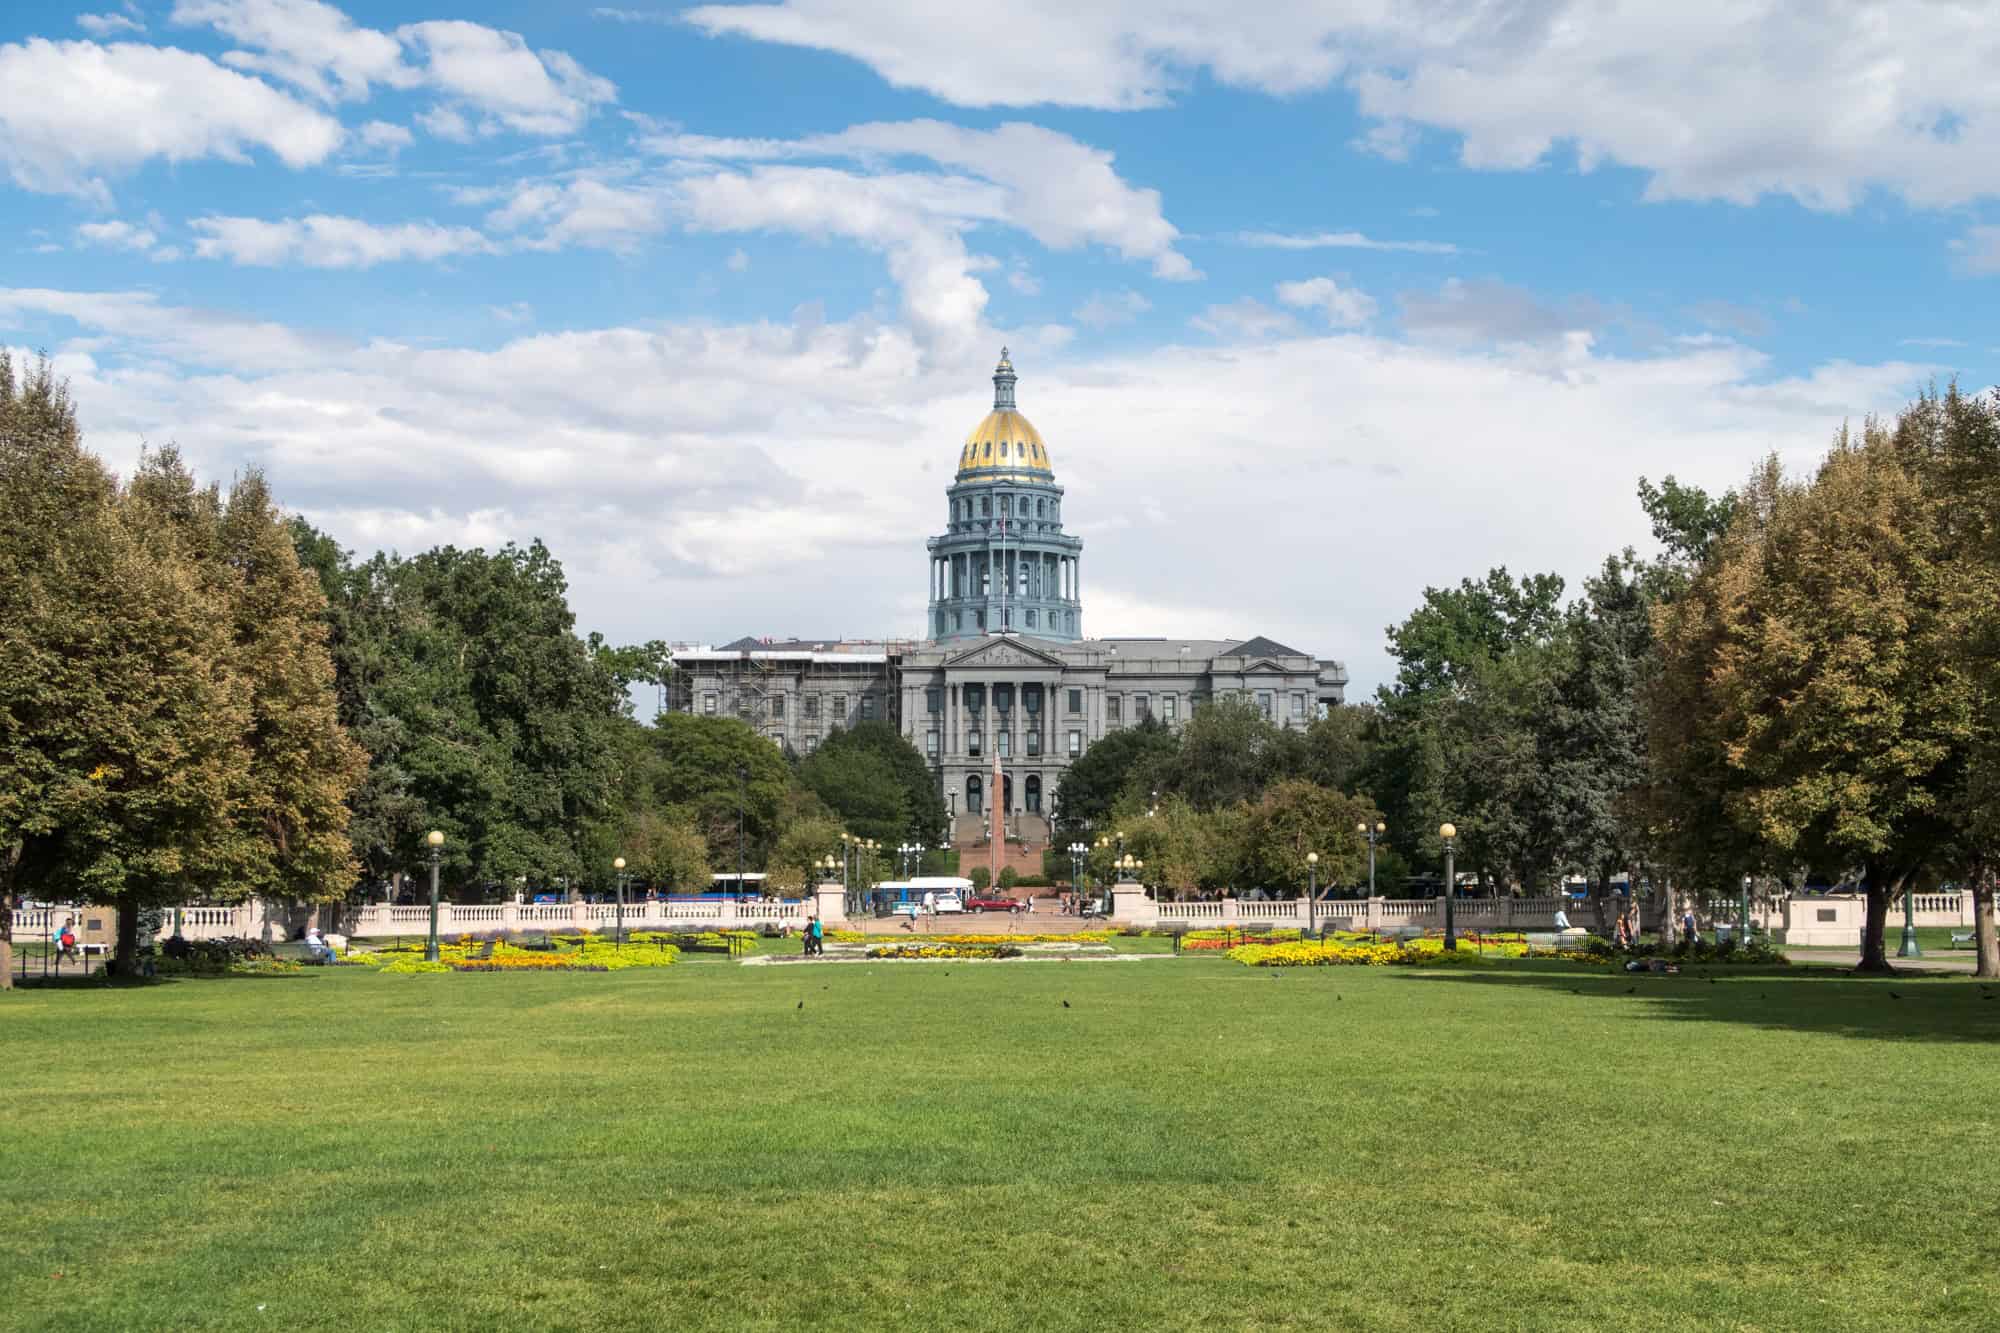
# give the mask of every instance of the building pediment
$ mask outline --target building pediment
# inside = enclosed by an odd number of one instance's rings
[[[979,644],[946,659],[943,665],[948,670],[964,668],[1005,668],[1062,669],[1065,664],[1060,657],[1008,639],[998,639]]]

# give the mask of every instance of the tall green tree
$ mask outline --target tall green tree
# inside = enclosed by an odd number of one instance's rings
[[[1862,968],[1887,970],[1883,938],[1889,904],[1950,839],[1948,792],[1962,775],[1962,745],[1976,725],[1976,691],[1957,649],[1971,628],[1951,596],[1953,552],[1943,538],[1932,501],[1884,428],[1870,421],[1857,438],[1844,433],[1814,478],[1786,481],[1773,463],[1760,470],[1688,595],[1664,607],[1657,621],[1666,682],[1653,711],[1661,750],[1673,752],[1674,777],[1690,787],[1680,819],[1713,809],[1737,838],[1778,859],[1862,871],[1867,901]],[[1675,708],[1696,709],[1697,721],[1675,717]]]
[[[1128,790],[1143,782],[1179,747],[1175,734],[1155,719],[1149,718],[1135,726],[1114,730],[1090,745],[1066,770],[1060,789],[1057,841],[1065,843],[1104,834],[1119,802]]]
[[[139,911],[182,898],[191,888],[228,892],[242,846],[234,809],[251,757],[242,742],[251,716],[249,685],[233,667],[233,610],[229,597],[202,566],[191,535],[125,499],[104,466],[84,449],[69,393],[43,362],[23,375],[0,353],[0,707],[0,891],[9,901],[26,889],[54,898],[86,897],[118,907],[120,965],[132,963]]]
[[[864,721],[849,729],[835,728],[816,751],[798,764],[799,777],[856,833],[891,846],[908,841],[926,845],[940,837],[948,816],[937,778],[919,751],[892,725],[884,721]]]

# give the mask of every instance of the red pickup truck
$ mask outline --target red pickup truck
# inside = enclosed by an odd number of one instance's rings
[[[967,911],[974,913],[994,911],[1014,912],[1024,910],[1026,905],[1021,901],[1006,896],[996,895],[981,896],[977,895],[968,898],[965,904]]]

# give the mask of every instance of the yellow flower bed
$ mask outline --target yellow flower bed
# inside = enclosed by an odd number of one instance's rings
[[[483,946],[464,939],[454,943],[440,943],[438,962],[425,961],[423,944],[402,944],[371,954],[355,954],[350,957],[377,967],[383,973],[403,974],[449,972],[608,971],[670,966],[679,960],[679,950],[671,946],[630,942],[621,951],[613,943],[586,936],[579,945],[553,950],[530,950],[505,942],[495,942],[489,956],[481,957]]]
[[[1477,961],[1478,955],[1462,948],[1454,954],[1445,954],[1440,941],[1418,941],[1407,944],[1297,941],[1272,945],[1257,944],[1243,945],[1228,951],[1226,957],[1248,966],[1278,967],[1350,965],[1372,966],[1440,964]]]
[[[1066,933],[961,934],[924,935],[923,939],[928,943],[954,945],[1000,945],[1038,943],[1103,943],[1112,938],[1113,931],[1081,931]]]
[[[1018,957],[1022,951],[1010,944],[996,945],[906,944],[873,947],[867,951],[867,957],[874,959],[897,960],[922,959],[994,959]]]

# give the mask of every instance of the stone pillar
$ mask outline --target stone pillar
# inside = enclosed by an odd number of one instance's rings
[[[1235,926],[1241,924],[1239,900],[1233,896],[1225,896],[1221,901],[1221,924],[1228,926]]]
[[[1143,886],[1135,882],[1115,882],[1110,889],[1111,919],[1117,924],[1150,925],[1157,921],[1157,905],[1146,896]]]
[[[500,925],[502,930],[511,933],[519,932],[520,924],[519,917],[520,901],[517,894],[513,900],[503,905]]]
[[[813,907],[822,922],[828,926],[847,921],[845,892],[839,883],[830,884],[822,883],[816,886],[811,897]]]
[[[1384,909],[1384,898],[1377,896],[1366,899],[1366,910],[1363,923],[1366,930],[1375,931],[1383,928],[1386,919]]]

